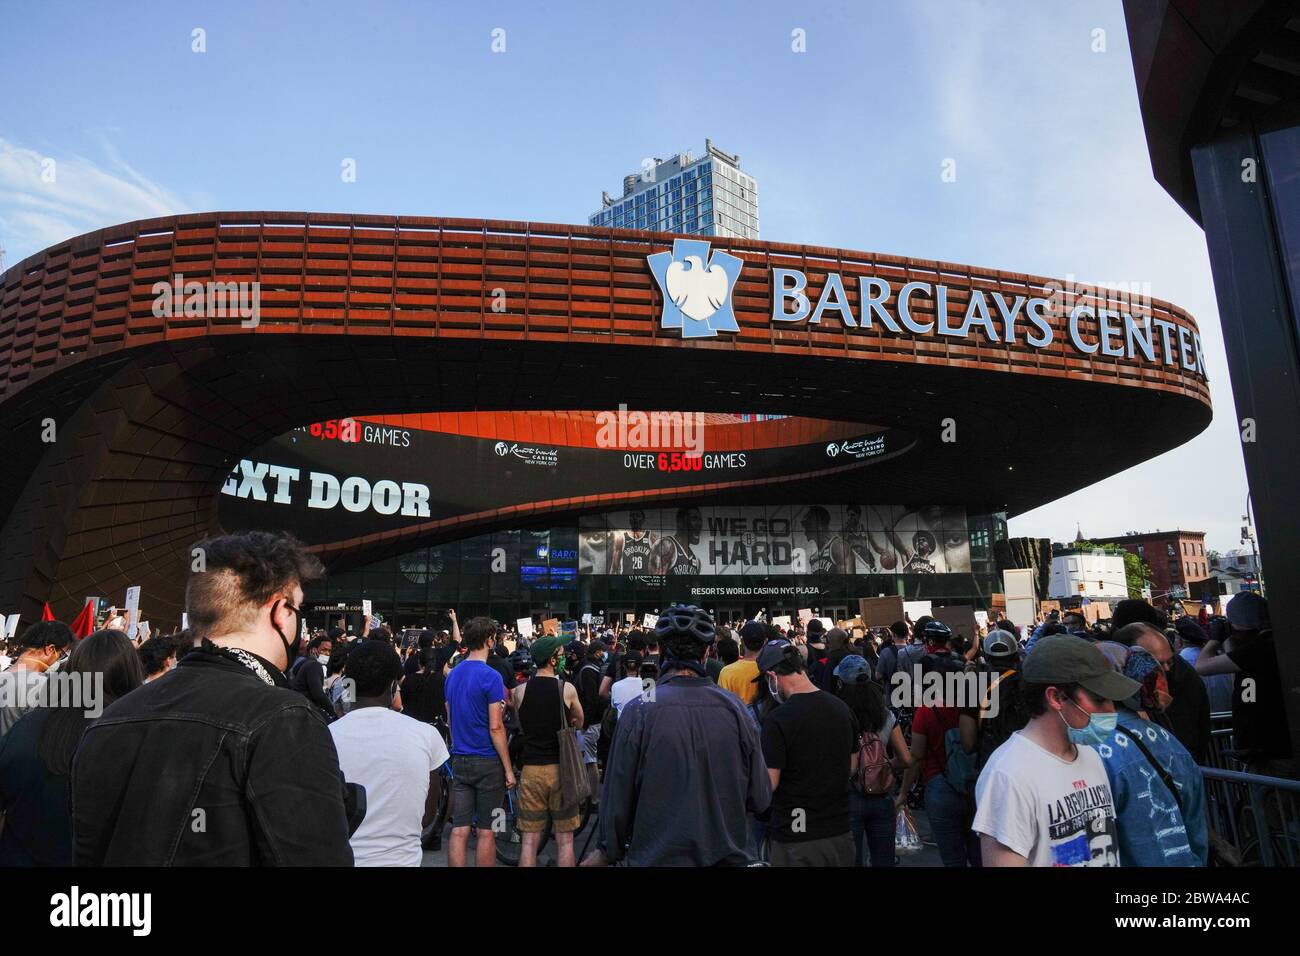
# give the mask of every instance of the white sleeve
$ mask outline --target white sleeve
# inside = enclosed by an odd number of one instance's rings
[[[422,728],[425,733],[430,763],[428,770],[432,772],[440,767],[450,758],[444,741],[441,735],[434,727],[421,724]]]
[[[974,831],[989,836],[1016,853],[1030,860],[1037,835],[1037,815],[1026,784],[1017,782],[1009,773],[996,767],[986,766],[976,783],[976,812],[972,825]]]

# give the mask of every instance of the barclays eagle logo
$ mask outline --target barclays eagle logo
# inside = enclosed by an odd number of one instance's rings
[[[647,260],[664,298],[661,327],[665,329],[680,328],[684,338],[715,337],[720,332],[739,332],[731,301],[731,292],[739,277],[743,262],[740,258],[721,251],[710,253],[710,242],[706,240],[675,239],[672,253],[662,252],[648,256]]]

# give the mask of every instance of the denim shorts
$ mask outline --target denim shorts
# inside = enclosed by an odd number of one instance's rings
[[[452,755],[453,786],[452,791],[452,828],[476,825],[481,829],[492,828],[504,803],[505,789],[504,769],[499,758],[470,755]]]

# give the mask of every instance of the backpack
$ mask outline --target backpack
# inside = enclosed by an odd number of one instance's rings
[[[859,737],[858,768],[853,778],[853,784],[859,793],[869,796],[889,794],[894,786],[894,774],[888,759],[887,749],[884,741],[874,730],[867,730]]]
[[[959,794],[969,797],[974,795],[975,785],[979,772],[976,762],[976,755],[966,753],[962,746],[959,726],[947,731],[944,736],[945,756],[943,775],[951,787]]]
[[[982,702],[976,724],[976,750],[968,754],[961,744],[960,725],[947,731],[944,738],[946,754],[944,775],[950,785],[959,793],[972,798],[978,776],[992,754],[1018,727],[1011,727],[1006,720],[987,718],[984,713],[989,703],[989,699],[1006,675],[1000,675],[992,683]],[[1007,711],[999,708],[999,718],[1005,718]]]

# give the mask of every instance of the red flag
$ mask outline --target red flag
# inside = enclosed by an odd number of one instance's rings
[[[75,639],[80,640],[93,633],[95,623],[94,602],[88,601],[72,624],[71,629]]]
[[[55,616],[52,611],[47,601],[45,602],[41,618],[42,622],[52,621],[56,620]]]

